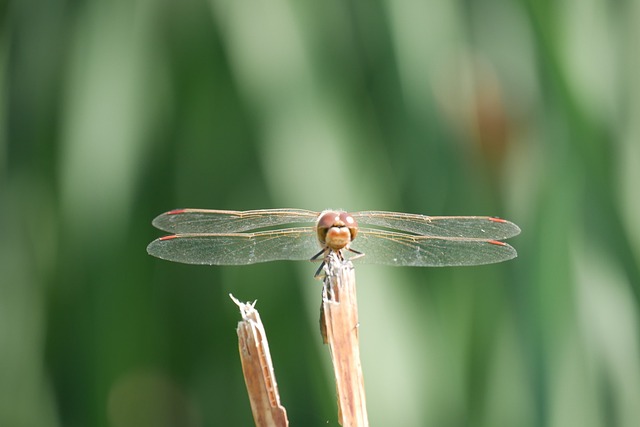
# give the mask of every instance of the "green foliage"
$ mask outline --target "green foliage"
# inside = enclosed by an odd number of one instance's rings
[[[235,325],[240,316],[227,294],[255,300],[267,329],[281,395],[292,425],[336,425],[335,391],[318,328],[320,286],[313,280],[314,264],[284,262],[242,267],[202,267],[171,264],[147,256],[145,245],[161,233],[151,227],[152,217],[175,207],[247,209],[278,207],[394,210],[435,215],[497,215],[520,224],[523,234],[509,242],[520,251],[517,260],[494,266],[436,269],[359,268],[360,336],[370,418],[375,425],[428,426],[634,426],[640,418],[640,240],[638,183],[640,179],[640,59],[637,48],[640,11],[636,2],[572,1],[381,2],[127,1],[40,2],[23,0],[5,2],[0,47],[0,236],[0,426],[151,426],[252,425],[237,352]]]

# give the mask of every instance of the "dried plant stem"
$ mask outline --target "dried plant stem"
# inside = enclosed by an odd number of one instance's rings
[[[239,349],[243,371],[255,423],[257,427],[285,427],[289,425],[285,408],[281,405],[265,330],[262,323],[258,312],[255,308],[255,303],[242,303],[231,295],[231,299],[239,306],[243,320],[238,323],[237,331],[239,342]]]
[[[325,271],[321,324],[325,342],[329,345],[334,369],[338,399],[339,423],[346,427],[361,427],[369,425],[366,407],[363,375],[360,360],[358,333],[358,315],[357,308],[355,274],[351,262],[342,260],[332,253],[327,257]]]

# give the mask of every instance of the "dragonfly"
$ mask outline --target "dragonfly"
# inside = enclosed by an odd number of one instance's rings
[[[520,228],[514,223],[501,218],[486,216],[430,216],[406,213],[379,211],[365,211],[350,213],[340,210],[326,210],[321,212],[299,209],[265,209],[244,211],[197,209],[177,209],[159,215],[151,222],[156,228],[172,234],[158,238],[148,245],[147,251],[150,255],[166,260],[189,264],[216,265],[242,265],[281,260],[322,260],[321,267],[331,254],[356,262],[382,265],[431,267],[480,265],[500,262],[515,258],[518,252],[503,240],[520,234]]]

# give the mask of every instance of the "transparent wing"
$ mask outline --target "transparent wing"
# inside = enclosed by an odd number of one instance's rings
[[[513,223],[499,218],[476,216],[464,216],[434,217],[414,214],[378,211],[364,211],[351,214],[360,226],[373,226],[409,232],[419,235],[437,237],[474,238],[493,240],[500,240],[515,236],[520,233],[520,228]]]
[[[314,227],[300,227],[300,228],[250,233],[202,234],[181,234],[162,237],[150,243],[147,248],[147,252],[151,255],[166,260],[190,264],[221,265],[241,265],[280,260],[308,260],[320,250]]]
[[[354,262],[400,266],[465,266],[495,263],[511,259],[517,256],[515,249],[506,243],[487,239],[450,238],[410,235],[374,229],[361,229],[358,235],[350,247],[366,255],[356,258]]]
[[[184,234],[207,233],[234,233],[253,230],[286,224],[311,224],[315,222],[318,216],[318,212],[299,209],[270,209],[246,211],[212,210],[204,209],[178,209],[161,214],[151,222],[157,228],[167,232]]]

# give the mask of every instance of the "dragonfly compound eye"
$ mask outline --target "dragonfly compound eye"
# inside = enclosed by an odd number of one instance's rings
[[[351,240],[355,239],[358,231],[358,225],[355,219],[349,213],[345,212],[341,212],[339,215],[339,219],[343,226],[347,227],[350,233]]]
[[[357,232],[357,225],[354,219],[347,212],[325,211],[320,216],[317,223],[317,230],[318,238],[321,244],[333,250],[337,251],[346,247],[351,241]]]

